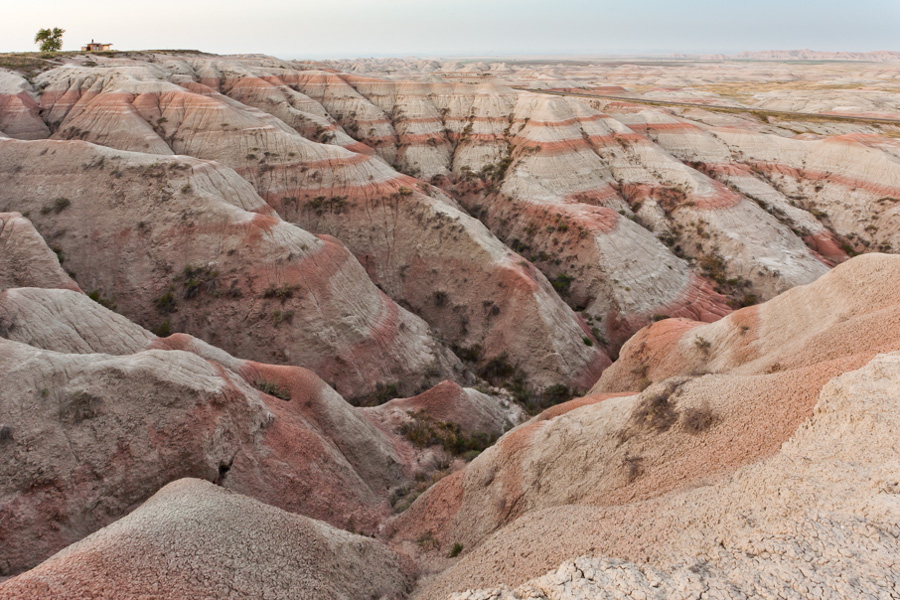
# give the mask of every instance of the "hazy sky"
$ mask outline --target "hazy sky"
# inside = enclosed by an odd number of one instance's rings
[[[0,51],[33,51],[33,36],[40,27],[64,27],[64,50],[75,50],[91,39],[114,43],[114,49],[187,48],[219,53],[258,52],[289,58],[314,58],[397,55],[444,56],[658,52],[734,52],[745,50],[809,48],[819,50],[900,50],[900,0],[385,0],[114,0],[48,0],[26,2],[2,0],[15,6],[5,10],[0,24]]]

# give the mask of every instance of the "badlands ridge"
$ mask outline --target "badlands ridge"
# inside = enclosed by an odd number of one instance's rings
[[[476,62],[388,59],[310,63],[265,57],[146,52],[36,58],[27,69],[0,72],[0,598],[403,598],[473,600],[608,598],[886,598],[900,595],[900,403],[900,187],[900,64],[890,53],[843,63],[787,63],[810,55],[747,56],[740,62]]]

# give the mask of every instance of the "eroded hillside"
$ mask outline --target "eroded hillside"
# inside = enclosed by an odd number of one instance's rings
[[[469,599],[645,597],[879,597],[896,593],[898,449],[891,433],[897,426],[900,256],[900,129],[889,93],[900,76],[889,54],[859,68],[755,62],[699,70],[686,63],[646,64],[384,60],[314,63],[264,57],[150,52],[41,57],[18,71],[0,69],[0,539],[0,600],[45,597],[139,598],[154,588],[173,596]],[[880,81],[854,90],[849,109],[849,80]]]

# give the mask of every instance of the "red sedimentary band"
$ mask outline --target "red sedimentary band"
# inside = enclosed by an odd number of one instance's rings
[[[891,197],[900,199],[900,187],[878,184],[873,182],[829,172],[800,169],[787,165],[775,163],[761,162],[752,164],[753,168],[759,171],[787,176],[814,182],[821,181],[835,184],[853,190],[862,190],[883,197]]]
[[[529,148],[538,149],[539,154],[544,156],[566,154],[582,150],[587,150],[592,151],[592,147],[590,143],[582,137],[564,140],[552,141],[538,141],[522,136],[513,136],[509,141],[519,148]]]
[[[508,124],[510,119],[506,116],[446,116],[443,121],[464,122],[493,123],[501,123]]]
[[[674,317],[682,317],[701,322],[714,322],[734,311],[729,306],[725,297],[714,290],[709,282],[697,275],[692,273],[689,282],[676,300],[656,309],[652,313],[664,314]],[[649,311],[646,316],[653,316]]]
[[[544,127],[565,127],[590,122],[603,120],[609,117],[605,116],[607,115],[599,114],[582,117],[573,117],[566,119],[555,121],[545,121],[529,119],[527,122],[523,119],[516,119],[515,122],[519,123],[523,123],[527,126]]]
[[[301,168],[309,170],[334,169],[338,169],[354,165],[362,164],[372,160],[372,157],[364,154],[355,153],[350,155],[330,157],[325,159],[283,163],[271,165],[273,171]],[[252,167],[247,169],[251,172],[256,167]]]
[[[523,136],[514,136],[510,138],[510,142],[519,147],[534,148],[539,148],[539,155],[558,155],[586,149],[591,151],[597,147],[607,147],[623,142],[643,144],[650,142],[640,134],[632,133],[626,134],[598,135],[593,136],[572,138],[564,140],[548,141],[539,141]]]
[[[603,371],[611,365],[612,361],[605,352],[600,351],[595,358],[577,373],[572,377],[572,383],[574,388],[589,389],[599,378]],[[586,332],[586,336],[591,337],[590,333]]]
[[[193,93],[207,96],[219,94],[218,85],[214,86],[208,86],[198,82],[189,81],[180,84],[180,86],[188,90]]]
[[[694,195],[684,196],[683,199],[673,198],[670,188],[653,184],[622,184],[621,195],[631,203],[652,198],[659,200],[664,203],[673,203],[672,209],[683,207],[690,207],[701,210],[727,208],[736,205],[744,200],[742,196],[732,191],[720,182],[710,178],[709,182],[715,187],[715,192],[711,195],[706,196]]]
[[[57,107],[61,105],[66,106],[71,106],[78,102],[82,95],[81,89],[73,86],[61,92],[52,89],[44,92],[40,97],[40,101],[42,108]]]
[[[845,251],[841,248],[837,238],[830,231],[825,231],[815,234],[808,235],[803,238],[804,242],[823,263],[830,267],[842,262],[849,258]]]
[[[442,119],[438,116],[433,117],[405,117],[397,119],[397,124],[413,124],[436,123],[441,123]]]
[[[271,214],[256,213],[252,220],[252,225],[268,233],[278,224],[282,222],[280,218]]]
[[[618,197],[618,192],[609,184],[604,187],[570,193],[563,198],[563,202],[575,204],[585,204],[599,206],[605,206],[606,201]]]
[[[371,147],[362,142],[354,141],[354,142],[341,146],[348,150],[357,154],[363,155],[370,156],[375,154],[375,150]]]
[[[748,165],[740,163],[700,163],[696,169],[710,176],[718,175],[729,176],[753,176],[753,169]]]
[[[356,119],[355,122],[360,128],[364,126],[387,125],[392,125],[392,120],[385,118],[380,118],[378,119]]]
[[[894,144],[900,144],[900,141],[892,138],[886,138],[883,134],[865,133],[850,133],[825,139],[828,141],[841,141],[845,140],[854,141],[865,144],[869,142],[874,142]]]
[[[15,95],[9,94],[0,94],[0,99],[3,99],[8,102],[12,103],[14,98],[18,99],[22,106],[30,112],[36,112],[40,107],[38,103],[27,92],[23,91]]]
[[[522,223],[534,222],[539,225],[538,232],[543,232],[545,226],[553,225],[557,223],[566,223],[572,231],[571,224],[579,225],[592,233],[610,233],[617,228],[621,216],[614,210],[605,206],[597,206],[585,203],[566,203],[562,202],[544,203],[535,203],[524,200],[515,200],[511,202],[521,209],[522,213],[519,220]],[[571,235],[577,236],[577,231]]]
[[[683,130],[702,131],[700,127],[692,123],[684,122],[673,122],[659,123],[645,122],[643,123],[632,123],[626,125],[631,129],[637,131],[676,131]]]
[[[605,110],[609,113],[618,112],[616,113],[630,114],[642,112],[647,107],[627,102],[613,101],[605,106]]]
[[[430,145],[432,140],[436,140],[436,143],[441,144],[448,144],[452,142],[441,132],[435,132],[433,133],[409,134],[398,134],[397,138],[400,145]]]
[[[744,200],[743,196],[734,192],[717,180],[709,179],[715,189],[715,193],[709,196],[691,195],[689,200],[694,202],[695,208],[700,209],[715,209],[728,208],[736,205]]]
[[[197,238],[201,236],[212,236],[220,239],[230,235],[240,238],[240,243],[250,247],[255,246],[270,233],[271,229],[282,221],[276,217],[256,212],[251,219],[242,222],[226,221],[209,222],[198,225],[181,225],[169,227],[160,231],[159,236],[160,240],[172,240],[175,244],[187,238]],[[122,230],[122,235],[135,234],[134,227]]]
[[[633,132],[629,133],[621,133],[597,135],[592,135],[587,138],[595,147],[607,147],[613,145],[618,145],[622,141],[626,141],[630,143],[643,144],[650,144],[649,140],[641,134]]]
[[[364,136],[360,139],[366,140],[364,141],[371,146],[375,146],[375,147],[388,144],[394,144],[398,143],[398,134],[387,134],[389,135],[377,136]]]
[[[403,175],[398,175],[390,179],[356,184],[337,183],[315,187],[308,187],[293,185],[280,188],[273,186],[268,189],[263,197],[271,205],[276,205],[287,197],[295,197],[299,199],[307,199],[320,196],[341,197],[350,202],[363,202],[388,197],[410,198],[414,202],[420,201],[414,197],[416,193],[421,193],[420,189],[422,184],[419,180]],[[401,192],[401,189],[409,190],[413,193]]]
[[[551,407],[540,413],[536,418],[537,421],[549,420],[567,413],[578,408],[599,403],[611,398],[624,397],[633,395],[637,392],[630,392],[607,393],[591,395],[573,399]]]

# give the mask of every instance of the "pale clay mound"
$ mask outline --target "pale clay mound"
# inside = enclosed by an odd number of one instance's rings
[[[889,65],[706,64],[466,63],[389,58],[312,65],[263,56],[149,55],[98,57],[93,68],[76,58],[28,80],[0,70],[0,266],[0,449],[13,458],[0,464],[0,598],[280,597],[489,600],[604,598],[899,597],[897,391],[900,380],[900,257],[871,253],[845,262],[849,253],[900,250],[900,147],[890,126],[808,121],[532,93],[506,84],[651,98],[851,113],[900,114],[891,89],[900,78]],[[469,434],[499,435],[525,417],[506,391],[462,387],[475,379],[468,369],[501,386],[592,388],[588,395],[552,407],[509,432],[468,464],[437,445],[421,449],[400,433],[421,420]],[[349,405],[394,395],[406,396],[369,409]]]
[[[2,488],[0,573],[8,574],[30,567],[53,552],[123,515],[173,477],[199,476],[283,508],[365,532],[373,532],[388,513],[388,498],[393,490],[433,471],[445,458],[418,451],[396,433],[397,424],[383,422],[350,405],[312,373],[297,367],[280,367],[236,359],[221,350],[181,333],[162,339],[75,291],[55,288],[57,276],[45,281],[51,288],[11,288],[0,291],[0,360],[5,365],[0,390],[0,443],[13,453]],[[446,381],[418,403],[446,421],[498,434],[521,419],[520,413],[489,396]],[[39,284],[26,267],[44,273],[41,257],[56,257],[23,218],[17,217],[18,231],[32,233],[18,249],[31,251],[33,261],[25,256],[16,274]],[[0,266],[6,268],[24,256],[13,252],[0,255]],[[477,408],[480,419],[471,419],[464,407]],[[138,435],[146,426],[152,435]]]
[[[894,598],[900,589],[900,503],[896,500],[900,489],[900,450],[895,433],[900,424],[900,409],[896,401],[900,379],[900,352],[878,356],[862,368],[832,379],[823,389],[812,418],[802,425],[774,457],[743,469],[713,485],[700,487],[655,503],[652,513],[642,512],[647,521],[628,533],[655,532],[642,542],[650,561],[638,563],[602,557],[600,553],[565,563],[559,569],[513,589],[507,587],[449,595],[454,600],[567,600],[603,598],[834,598]],[[569,535],[580,530],[579,520],[567,523]]]
[[[538,391],[552,384],[574,383],[585,390],[609,361],[599,348],[582,342],[589,331],[554,292],[548,281],[495,238],[482,223],[460,210],[456,202],[433,187],[398,172],[356,144],[357,153],[334,144],[316,143],[300,135],[309,127],[295,129],[274,116],[221,94],[210,85],[238,91],[242,99],[253,85],[271,86],[256,76],[241,84],[234,72],[250,68],[283,87],[297,84],[298,72],[253,60],[165,59],[164,66],[137,61],[119,61],[114,68],[94,69],[68,66],[42,74],[42,106],[48,118],[61,123],[53,139],[82,139],[116,148],[156,154],[182,154],[215,161],[234,169],[285,219],[315,233],[337,236],[359,259],[370,277],[392,297],[418,313],[449,342],[463,348],[480,347],[485,361],[506,354]],[[414,392],[399,373],[395,379],[404,394]],[[358,369],[359,360],[346,361]]]
[[[811,285],[797,288],[759,307],[743,309],[717,323],[707,325],[678,320],[663,321],[643,330],[623,348],[622,358],[603,374],[594,395],[556,407],[509,433],[463,470],[441,481],[388,527],[393,539],[415,553],[418,540],[431,539],[443,553],[459,542],[472,553],[420,588],[421,598],[439,598],[455,589],[506,583],[515,585],[549,570],[560,562],[585,553],[637,561],[667,559],[665,548],[651,545],[671,530],[654,516],[657,507],[772,456],[812,413],[822,386],[835,377],[866,364],[876,353],[900,350],[900,302],[894,285],[900,266],[897,256],[869,255],[853,259]],[[654,381],[641,395],[632,391]],[[583,527],[583,536],[569,534]]]
[[[282,217],[309,230],[336,236],[357,256],[371,278],[396,301],[411,308],[450,343],[465,350],[482,350],[478,367],[503,354],[540,389],[556,382],[585,388],[607,362],[597,349],[613,353],[636,330],[662,315],[712,321],[736,306],[768,299],[796,285],[808,284],[852,251],[891,250],[896,244],[899,165],[886,136],[873,127],[854,126],[852,136],[815,124],[769,123],[750,117],[536,94],[510,88],[506,83],[603,89],[595,79],[622,78],[618,83],[655,84],[653,89],[627,93],[661,98],[676,93],[700,99],[716,95],[690,86],[729,84],[737,73],[744,88],[778,82],[843,86],[852,74],[880,84],[896,78],[882,67],[851,73],[842,65],[807,67],[778,64],[646,65],[485,63],[479,66],[406,59],[334,63],[347,72],[259,56],[158,56],[98,57],[95,68],[74,61],[39,75],[36,90],[11,75],[5,89],[23,89],[37,99],[56,139],[82,139],[119,148],[161,154],[185,154],[221,162],[245,178]],[[456,71],[491,76],[472,80],[452,78]],[[588,321],[579,322],[558,295]],[[543,276],[561,288],[555,296]],[[822,134],[796,135],[797,127]],[[859,90],[867,98],[881,90]]]
[[[402,598],[410,583],[410,564],[374,540],[343,531],[307,517],[289,513],[195,479],[182,479],[164,487],[133,513],[58,553],[28,573],[0,585],[0,596],[3,600],[50,599],[56,598],[69,600],[96,599],[136,600],[162,596],[173,600],[207,598],[235,600],[264,598],[279,599],[309,598],[342,600],[380,598],[386,600]]]
[[[153,330],[168,322],[172,330],[189,332],[238,355],[263,362],[287,362],[311,368],[349,397],[365,396],[382,383],[398,382],[402,391],[415,392],[444,378],[458,378],[462,368],[455,356],[439,345],[425,322],[396,305],[373,285],[356,259],[334,238],[318,237],[279,219],[245,181],[229,170],[208,162],[182,157],[162,157],[119,151],[81,142],[1,140],[0,171],[12,175],[0,192],[0,205],[28,213],[46,238],[51,239],[83,286],[114,303],[120,313]]]
[[[61,267],[58,256],[53,253],[33,226],[33,224],[20,213],[0,213],[0,252],[3,256],[0,266],[0,289],[15,287],[43,287],[79,290],[78,286]]]

